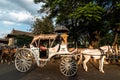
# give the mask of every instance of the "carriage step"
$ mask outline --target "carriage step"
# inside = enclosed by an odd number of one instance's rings
[[[43,59],[39,61],[39,67],[44,67],[46,64],[48,60],[47,59]]]
[[[48,59],[41,59],[40,57],[39,61],[48,61]]]

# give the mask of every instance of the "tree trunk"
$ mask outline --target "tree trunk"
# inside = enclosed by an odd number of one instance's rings
[[[115,33],[115,35],[113,44],[114,46],[117,42],[118,37],[118,33]]]
[[[92,38],[90,42],[90,45],[94,47],[92,48],[98,48],[100,39],[100,32],[98,31],[96,31],[92,33],[91,38]]]

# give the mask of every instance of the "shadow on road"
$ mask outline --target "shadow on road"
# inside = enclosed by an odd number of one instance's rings
[[[9,65],[5,63],[6,64],[0,64],[0,80],[20,80],[24,77],[35,69],[35,67],[32,67],[30,71],[24,73],[17,71],[14,65],[15,64],[11,64]]]
[[[13,70],[11,71],[0,75],[0,80],[18,80],[25,76],[27,73],[21,73],[16,70]],[[16,78],[16,76],[17,76],[17,77]]]
[[[69,76],[67,80],[79,80],[78,77],[77,73],[75,76],[70,77]]]

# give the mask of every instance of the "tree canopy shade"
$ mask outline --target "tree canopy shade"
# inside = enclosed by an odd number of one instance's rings
[[[56,18],[56,23],[61,25],[65,25],[69,30],[70,31],[69,35],[76,41],[80,38],[80,34],[81,36],[85,35],[84,38],[87,37],[86,39],[88,39],[88,42],[94,45],[99,44],[100,40],[105,37],[105,34],[109,34],[110,29],[113,33],[114,34],[120,24],[120,13],[119,15],[120,9],[120,1],[118,0],[34,0],[35,3],[41,2],[44,3],[40,12],[44,12],[48,13],[50,18]]]

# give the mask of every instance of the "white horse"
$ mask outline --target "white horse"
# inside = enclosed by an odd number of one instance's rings
[[[104,61],[106,54],[106,52],[110,51],[111,52],[112,52],[112,48],[109,46],[103,46],[98,49],[83,49],[79,52],[82,53],[83,57],[84,55],[83,66],[84,70],[87,71],[88,69],[87,65],[86,65],[90,58],[92,57],[96,59],[99,59],[99,71],[103,73],[104,73],[103,66]]]

